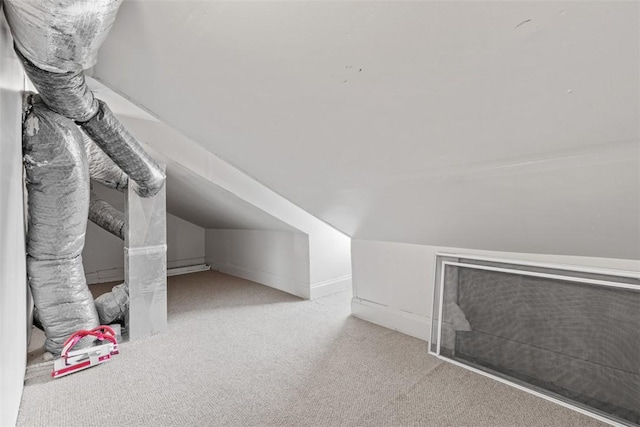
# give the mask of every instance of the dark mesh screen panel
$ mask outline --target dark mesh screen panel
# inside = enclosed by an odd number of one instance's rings
[[[480,270],[470,267],[447,265],[445,269],[440,344],[441,355],[529,385],[560,398],[605,414],[617,420],[640,425],[640,287],[628,289],[513,273]],[[588,278],[631,284],[634,279],[594,275],[590,273]],[[514,268],[514,266],[501,264],[501,268]]]

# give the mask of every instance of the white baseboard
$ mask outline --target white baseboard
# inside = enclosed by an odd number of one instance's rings
[[[121,282],[124,281],[124,268],[116,268],[114,269],[102,270],[85,274],[87,284],[95,284],[112,282],[119,281]]]
[[[352,288],[352,275],[350,274],[348,275],[342,276],[319,282],[312,284],[310,288],[310,298],[311,300],[335,293],[348,290]]]
[[[124,270],[123,266],[118,268],[110,269],[87,273],[85,275],[87,284],[96,284],[120,281],[120,282],[124,281]],[[179,269],[185,267],[204,264],[204,258],[202,257],[189,259],[167,261],[167,270]]]
[[[421,339],[425,341],[429,341],[431,333],[431,319],[411,313],[405,312],[372,302],[353,297],[351,304],[352,315],[359,318],[402,333]]]
[[[212,269],[223,273],[238,277],[271,287],[290,294],[306,299],[310,299],[310,288],[308,283],[284,277],[278,276],[274,274],[239,266],[223,264],[217,264],[214,262],[208,262]]]
[[[167,268],[167,277],[172,276],[192,273],[197,272],[207,271],[212,268],[207,264],[203,263],[194,265],[179,267]]]

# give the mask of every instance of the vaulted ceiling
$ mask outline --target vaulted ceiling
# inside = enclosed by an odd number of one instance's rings
[[[640,9],[638,2],[289,2],[127,1],[122,4],[115,26],[101,50],[94,76],[148,109],[211,152],[217,154],[304,209],[355,238],[508,251],[624,258],[640,258]],[[200,216],[225,218],[212,194],[212,207],[195,206]]]

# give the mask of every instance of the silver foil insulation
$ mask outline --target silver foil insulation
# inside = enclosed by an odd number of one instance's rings
[[[91,180],[98,182],[108,187],[119,191],[123,191],[127,188],[128,182],[128,177],[89,137],[84,134],[84,142],[89,164],[89,172]]]
[[[115,20],[118,9],[122,0],[4,0],[5,13],[18,50],[32,63],[41,69],[57,73],[64,73],[72,71],[79,71],[92,67],[96,62],[98,50],[107,36]]]
[[[63,73],[55,73],[41,69],[24,56],[18,47],[16,51],[17,55],[22,62],[27,75],[38,91],[46,105],[54,111],[70,119],[80,122],[89,120],[98,111],[98,104],[86,83],[83,70],[71,71]]]
[[[103,324],[107,324],[122,320],[124,320],[129,310],[129,289],[127,283],[123,283],[113,287],[111,291],[96,298],[95,304],[100,320]]]
[[[98,100],[99,108],[97,113],[88,121],[80,124],[82,129],[109,157],[136,184],[135,191],[142,197],[149,197],[154,195],[164,186],[165,174],[152,157],[148,154],[137,140],[133,137],[113,114],[104,101]]]
[[[24,150],[28,184],[29,208],[28,264],[30,281],[40,321],[45,330],[47,351],[59,353],[63,340],[76,330],[94,328],[98,323],[98,315],[84,278],[81,256],[88,213],[94,222],[120,237],[124,235],[125,226],[122,214],[99,199],[89,200],[89,170],[87,156],[91,162],[91,175],[95,180],[115,189],[123,190],[131,177],[133,189],[142,197],[153,196],[163,187],[165,178],[164,172],[102,102],[97,100],[86,84],[83,70],[95,65],[98,50],[114,22],[121,0],[5,0],[4,8],[14,39],[16,49],[26,72],[41,96],[33,99],[33,107],[24,119]],[[105,319],[128,308],[128,287],[123,284],[96,302]],[[90,145],[83,147],[83,137],[76,124],[93,140],[99,149]]]
[[[59,354],[65,339],[77,330],[97,327],[99,323],[92,296],[86,284],[81,255],[84,245],[89,204],[89,171],[81,133],[74,122],[48,109],[38,96],[31,96],[29,100],[31,105],[25,116],[23,128],[23,149],[29,214],[27,240],[27,262],[28,278],[40,321],[44,328],[46,337],[45,348],[52,353]]]
[[[88,217],[90,221],[119,238],[123,240],[126,233],[126,221],[124,217],[124,214],[99,197],[93,192],[91,191]]]

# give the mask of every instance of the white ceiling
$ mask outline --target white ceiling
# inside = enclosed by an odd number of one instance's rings
[[[294,2],[124,1],[110,36],[102,48],[95,75],[144,106],[209,150],[223,157],[301,207],[356,238],[495,250],[640,259],[640,53],[640,5],[634,2]]]

